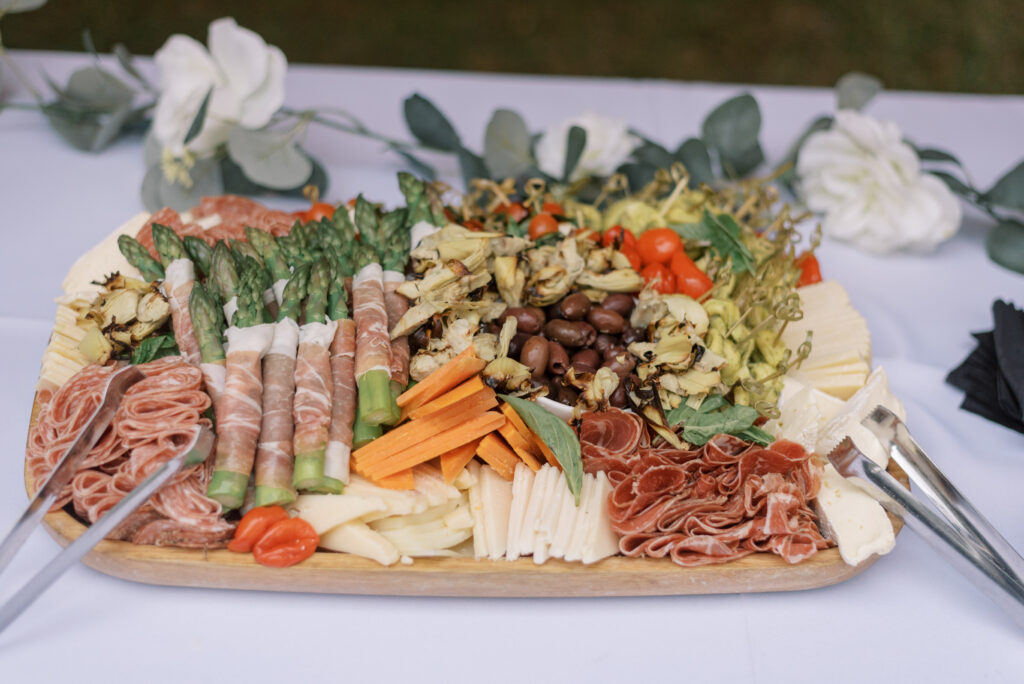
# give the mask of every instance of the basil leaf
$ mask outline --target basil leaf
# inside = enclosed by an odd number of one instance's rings
[[[153,360],[180,353],[173,335],[163,335],[145,339],[136,347],[132,354],[131,363],[136,365],[146,363]]]
[[[731,257],[733,273],[738,273],[746,271],[753,272],[754,260],[749,248],[740,240],[740,227],[730,215],[726,214],[713,215],[705,209],[700,222],[687,224],[671,224],[670,227],[685,240],[709,243],[723,260]]]
[[[765,447],[771,444],[775,441],[774,436],[759,427],[753,426],[735,435],[747,441],[755,443]]]
[[[580,445],[575,433],[566,423],[545,409],[530,401],[506,395],[501,395],[504,400],[512,406],[527,425],[552,451],[563,470],[570,491],[573,495],[577,506],[580,502],[583,474]]]
[[[720,394],[706,398],[699,409],[694,409],[683,403],[665,416],[670,427],[683,423],[683,440],[700,447],[717,434],[729,434],[757,444],[769,444],[774,441],[771,435],[760,428],[754,426],[754,422],[760,417],[757,410],[748,406],[730,406]]]

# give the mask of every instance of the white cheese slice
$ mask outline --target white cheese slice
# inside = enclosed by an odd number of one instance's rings
[[[534,553],[533,559],[536,564],[543,564],[550,557],[549,550],[551,542],[561,509],[562,491],[566,488],[564,474],[559,471],[552,475],[546,484],[539,516],[536,525],[536,536],[533,549]]]
[[[794,372],[794,376],[813,387],[837,398],[843,400],[849,399],[864,386],[867,380],[868,374],[866,370],[858,373],[847,373],[831,375],[809,376],[799,372]]]
[[[584,545],[590,528],[594,521],[592,513],[592,506],[596,484],[596,477],[585,473],[581,493],[580,504],[577,510],[571,534],[562,558],[567,561],[580,561],[582,558]]]
[[[841,412],[837,415],[822,429],[815,451],[824,457],[848,435],[860,451],[884,468],[888,465],[889,455],[875,436],[859,422],[878,405],[884,406],[905,421],[905,410],[902,403],[890,392],[887,375],[881,365],[872,372],[864,386],[849,399]]]
[[[533,554],[536,538],[536,532],[543,503],[544,496],[549,480],[557,470],[546,464],[534,476],[529,498],[524,512],[518,549],[520,555],[529,555]]]
[[[847,564],[855,566],[875,554],[884,555],[894,548],[894,533],[891,522],[881,505],[858,485],[855,480],[848,480],[840,475],[832,465],[827,463],[824,468],[821,488],[814,503],[832,539],[837,543],[842,558]]]
[[[488,465],[483,465],[480,471],[481,484],[480,488],[483,511],[483,517],[488,548],[488,557],[493,560],[501,559],[504,555],[507,543],[507,537],[512,496],[512,483],[504,479]]]
[[[551,538],[551,544],[549,548],[549,556],[556,558],[564,558],[580,510],[576,505],[574,496],[566,485],[561,493],[561,501],[558,520]]]
[[[489,553],[481,494],[481,468],[479,462],[472,460],[467,467],[473,477],[474,483],[470,488],[468,492],[470,511],[474,521],[472,532],[474,558],[479,559],[487,557]]]
[[[596,478],[589,515],[592,519],[583,548],[582,559],[583,564],[590,564],[602,559],[619,553],[619,538],[612,528],[608,512],[607,500],[612,489],[611,483],[604,472],[599,472]]]
[[[329,550],[357,555],[372,559],[383,565],[391,565],[399,561],[401,555],[395,547],[387,538],[370,528],[364,522],[352,521],[335,527],[320,537],[319,546]]]
[[[467,490],[475,483],[475,479],[470,470],[464,467],[463,469],[454,479],[451,484],[459,490]]]
[[[373,512],[383,511],[387,508],[382,498],[373,496],[366,497],[347,494],[339,495],[327,495],[305,494],[298,497],[290,507],[298,516],[309,522],[316,532],[321,535],[338,525],[350,522]]]
[[[130,219],[103,240],[77,259],[69,270],[62,284],[65,293],[85,292],[96,293],[102,290],[100,286],[93,284],[93,281],[101,281],[104,276],[116,271],[128,277],[141,278],[141,274],[135,267],[131,266],[121,253],[117,243],[118,236],[125,234],[134,237],[150,217],[149,213],[141,212]]]
[[[530,499],[535,478],[534,472],[524,463],[518,463],[515,468],[512,489],[512,501],[509,518],[505,556],[506,560],[517,560],[520,555],[520,545],[524,520]]]
[[[426,497],[421,493],[415,490],[393,490],[380,487],[368,480],[358,475],[353,474],[345,489],[345,495],[374,496],[381,498],[385,504],[385,510],[380,512],[366,515],[362,519],[367,522],[380,518],[398,515],[406,515],[423,512],[428,508]]]

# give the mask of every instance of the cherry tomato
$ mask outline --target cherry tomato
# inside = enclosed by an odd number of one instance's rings
[[[252,549],[255,560],[262,565],[274,567],[287,567],[298,563],[313,555],[319,542],[319,536],[308,522],[300,518],[286,518],[275,523],[261,536]]]
[[[446,219],[451,223],[458,223],[460,219],[452,210],[447,207],[443,209]]]
[[[663,294],[674,294],[676,289],[675,277],[670,269],[666,266],[662,264],[649,264],[642,269],[640,273],[646,283],[651,284],[654,290]]]
[[[670,262],[670,269],[676,277],[676,292],[697,299],[713,287],[713,282],[685,253],[680,251],[673,256]]]
[[[606,230],[603,235],[602,240],[602,246],[619,246],[630,247],[635,249],[637,245],[637,241],[634,234],[620,225],[616,225]]]
[[[346,204],[347,208],[352,209],[354,209],[357,203],[357,198],[351,198]]]
[[[480,221],[476,219],[469,219],[463,222],[463,226],[471,231],[478,232],[482,232],[484,229],[484,224]]]
[[[797,267],[801,269],[801,274],[796,287],[801,287],[823,281],[822,280],[819,263],[815,255],[809,252],[805,252],[796,258],[795,263]]]
[[[560,216],[565,216],[565,210],[562,205],[556,202],[549,201],[542,204],[541,211],[547,213]]]
[[[584,227],[577,229],[575,234],[578,236],[591,241],[600,245],[601,240],[601,236],[600,232]]]
[[[633,270],[639,272],[642,270],[643,266],[642,260],[638,252],[635,247],[629,247],[624,245],[617,250],[622,254],[627,257]]]
[[[248,553],[266,531],[277,522],[288,518],[288,514],[282,506],[274,506],[264,506],[251,509],[241,520],[236,529],[234,537],[227,547],[231,551]]]
[[[638,250],[642,259],[645,264],[668,264],[676,253],[680,252],[683,248],[681,237],[669,228],[652,228],[643,232],[637,242]]]
[[[335,210],[334,205],[322,202],[318,202],[313,204],[311,208],[305,212],[305,222],[318,221],[327,218],[333,217]]]
[[[495,213],[500,214],[506,214],[518,223],[524,219],[529,213],[522,203],[516,202],[511,203],[504,203],[500,205],[495,209]]]
[[[558,231],[558,222],[551,214],[545,213],[541,213],[536,215],[530,220],[528,232],[530,240],[536,240],[545,235]]]

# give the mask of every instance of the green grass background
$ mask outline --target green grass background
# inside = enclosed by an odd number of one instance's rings
[[[927,90],[1005,93],[1024,92],[1024,0],[862,0],[794,0],[789,2],[725,0],[565,1],[473,2],[406,0],[355,3],[306,0],[245,0],[153,2],[149,0],[53,0],[41,10],[3,18],[3,39],[10,48],[81,50],[81,29],[88,27],[100,52],[122,41],[136,54],[151,54],[171,33],[184,32],[205,40],[206,27],[213,18],[230,15],[283,49],[291,62],[305,62],[529,73],[666,78],[670,79],[828,86],[846,71],[859,70],[879,76],[889,88]]]

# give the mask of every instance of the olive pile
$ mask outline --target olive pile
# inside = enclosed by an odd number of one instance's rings
[[[594,373],[598,368],[608,367],[622,379],[632,374],[636,360],[626,347],[633,342],[646,340],[644,331],[629,326],[629,317],[635,305],[635,299],[629,294],[610,294],[596,307],[583,293],[573,293],[544,309],[533,307],[515,307],[507,309],[497,321],[499,327],[509,315],[517,320],[517,332],[510,345],[509,355],[531,369],[534,384],[547,384],[550,398],[568,405],[575,404],[579,391],[566,381],[564,376],[571,367],[577,373]],[[627,401],[622,382],[609,401],[615,407],[626,407]]]

